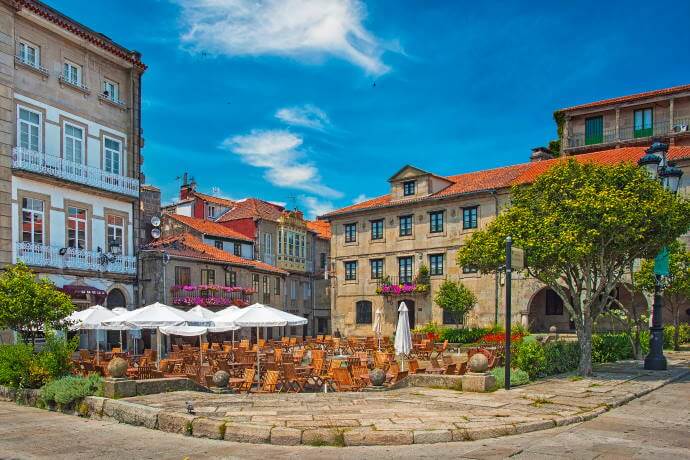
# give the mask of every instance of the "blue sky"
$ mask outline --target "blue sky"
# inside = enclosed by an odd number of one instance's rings
[[[139,50],[149,67],[143,83],[144,169],[147,181],[161,188],[166,203],[178,195],[179,177],[186,171],[196,178],[200,190],[232,198],[254,196],[301,207],[309,216],[388,192],[387,178],[407,162],[443,176],[527,161],[531,147],[545,145],[556,136],[552,113],[555,109],[590,101],[690,82],[688,54],[690,3],[686,1],[630,2],[488,2],[412,0],[113,0],[109,2],[74,0],[46,0],[54,7],[132,49]]]

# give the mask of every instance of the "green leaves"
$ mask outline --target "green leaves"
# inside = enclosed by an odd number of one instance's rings
[[[434,298],[435,303],[443,309],[450,312],[458,323],[477,303],[477,299],[472,291],[460,282],[456,282],[446,279],[441,285]]]

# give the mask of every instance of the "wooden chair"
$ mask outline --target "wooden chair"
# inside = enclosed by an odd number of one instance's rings
[[[409,363],[409,373],[412,374],[422,374],[426,372],[426,368],[421,368],[420,369],[419,364],[417,359],[410,359],[408,365]]]
[[[362,385],[354,381],[351,376],[347,368],[337,368],[333,370],[333,380],[335,384],[337,391],[359,391],[362,389]]]
[[[444,364],[447,365],[453,364],[454,362],[451,356],[447,355],[443,355],[442,358]]]
[[[279,377],[280,375],[279,371],[275,370],[268,370],[265,374],[262,386],[257,392],[260,393],[274,393],[277,391],[276,388],[279,381]]]
[[[361,365],[367,367],[368,367],[369,363],[368,353],[365,351],[358,351],[360,352],[356,352],[356,355],[359,360],[360,364]]]
[[[493,369],[497,364],[496,355],[490,351],[483,348],[476,348],[468,350],[468,361],[474,354],[479,353],[484,354],[487,358],[489,365],[488,369]]]
[[[83,362],[91,362],[92,360],[91,356],[88,350],[82,349],[79,350],[80,360]]]
[[[390,365],[386,374],[386,383],[390,383],[396,376],[400,371],[399,366],[397,362],[391,362]]]
[[[112,347],[111,349],[111,353],[122,353],[122,351],[121,347]]]
[[[463,375],[466,373],[467,369],[467,362],[463,362],[459,364],[461,365],[460,366],[457,370],[457,374],[459,375]]]
[[[362,387],[367,386],[370,380],[369,377],[369,371],[367,366],[361,365],[353,365],[351,369],[352,375],[354,380],[362,385]]]
[[[155,370],[153,365],[147,364],[143,364],[145,365],[141,365],[137,368],[136,377],[137,380],[150,379],[158,378],[158,374]]]
[[[394,384],[400,381],[408,376],[408,371],[401,371],[397,370],[399,371],[394,375],[392,380],[391,380],[390,384]]]
[[[448,364],[446,368],[445,374],[449,375],[453,375],[456,374],[456,369],[457,365],[454,363],[450,364]]]
[[[244,375],[244,380],[238,388],[238,392],[244,391],[249,393],[253,385],[256,371],[253,367],[245,370]]]
[[[444,341],[441,345],[435,346],[434,350],[436,353],[436,358],[440,358],[447,349],[448,345],[448,340],[444,340]]]
[[[284,377],[283,381],[284,387],[287,392],[293,391],[294,392],[300,392],[304,391],[304,388],[307,383],[308,376],[304,376],[300,375],[296,372],[295,365],[291,363],[283,363],[282,368],[283,366]]]

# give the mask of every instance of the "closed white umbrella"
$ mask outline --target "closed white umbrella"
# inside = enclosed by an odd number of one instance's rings
[[[383,313],[381,308],[378,308],[375,313],[374,321],[373,326],[373,330],[378,340],[378,349],[380,352],[380,347],[382,332]]]
[[[307,319],[258,303],[256,303],[243,309],[241,314],[236,317],[233,321],[234,324],[241,327],[256,327],[258,343],[259,327],[294,326],[303,325],[308,323]],[[258,349],[257,350],[257,378],[260,378],[260,365]]]
[[[401,370],[404,370],[404,356],[409,354],[412,348],[412,341],[409,323],[408,309],[405,302],[401,302],[398,310],[399,314],[394,345],[396,353],[403,356]]]

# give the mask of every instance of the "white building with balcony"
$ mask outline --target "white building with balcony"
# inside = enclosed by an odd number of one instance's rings
[[[0,224],[0,263],[25,263],[43,277],[47,277],[72,297],[77,309],[99,303],[109,307],[138,308],[137,256],[140,234],[139,197],[141,169],[140,80],[145,68],[138,53],[129,50],[39,2],[27,1],[23,7],[9,9],[0,1],[0,14],[8,20],[0,22],[0,34],[10,38],[14,44],[0,50],[0,98],[7,112],[6,126],[12,127],[0,141],[0,158],[10,174],[0,173],[0,216],[6,217]],[[6,56],[12,48],[15,56]]]

